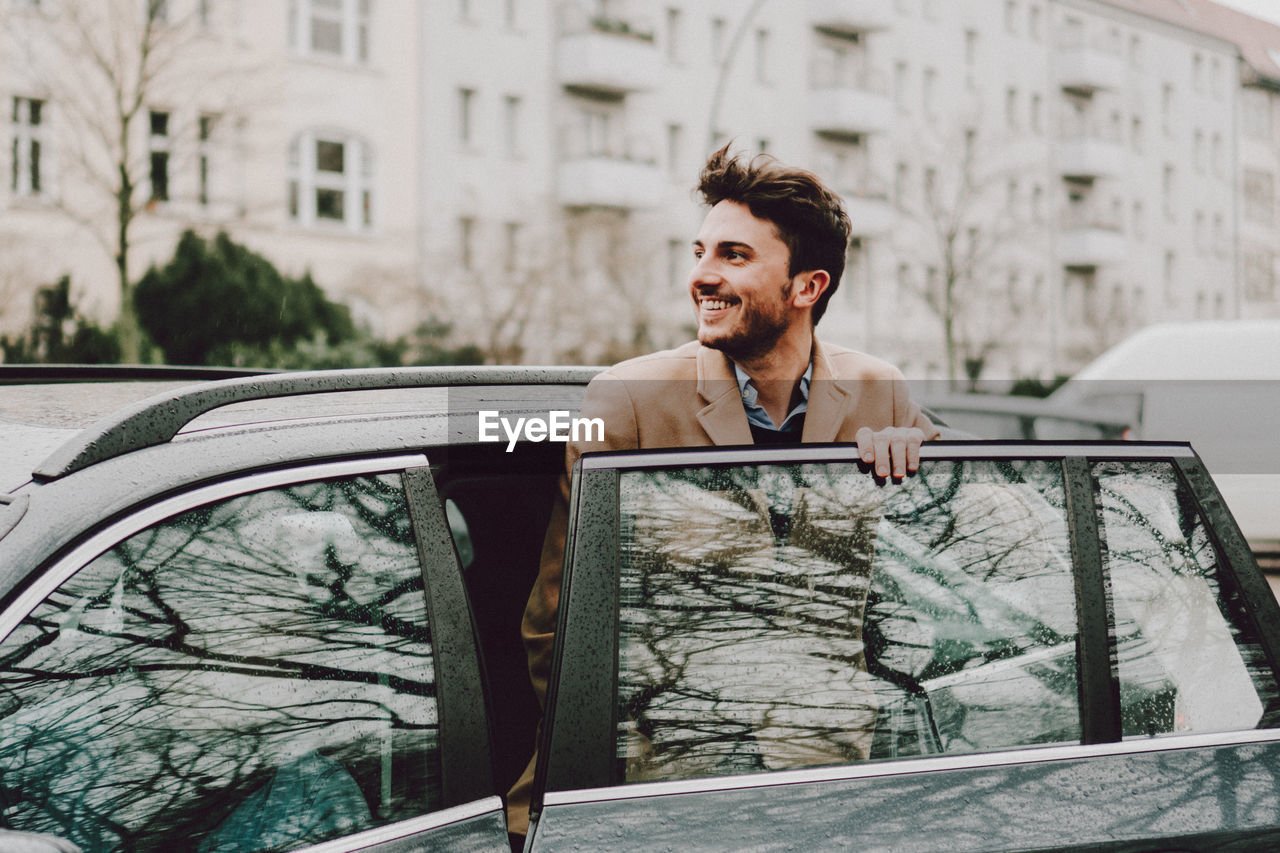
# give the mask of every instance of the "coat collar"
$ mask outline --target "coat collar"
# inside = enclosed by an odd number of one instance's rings
[[[722,352],[708,347],[699,347],[696,354],[698,395],[708,404],[697,413],[697,419],[715,445],[752,444],[752,438],[731,362]],[[812,381],[802,437],[803,442],[834,442],[853,401],[850,392],[835,381],[834,369],[823,345],[815,338]]]

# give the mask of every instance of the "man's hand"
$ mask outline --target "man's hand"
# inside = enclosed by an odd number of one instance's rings
[[[873,432],[869,427],[862,427],[857,431],[855,438],[862,461],[872,465],[876,476],[887,478],[891,475],[895,478],[902,478],[918,469],[920,458],[920,446],[924,439],[924,431],[915,427],[889,427]]]

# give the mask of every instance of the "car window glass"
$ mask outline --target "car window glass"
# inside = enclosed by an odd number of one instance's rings
[[[854,463],[717,467],[622,472],[620,483],[622,538],[617,752],[629,782],[820,766],[904,755],[962,752],[1072,741],[1080,739],[1074,593],[1060,464],[1037,462],[932,462],[902,483],[878,484]]]
[[[1277,698],[1276,683],[1257,640],[1246,627],[1237,595],[1224,585],[1218,559],[1191,494],[1168,463],[1111,461],[1094,465],[1100,531],[1113,600],[1115,653],[1122,696],[1131,699],[1125,703],[1124,734],[1132,736],[1186,732],[1248,729],[1261,725],[1265,708]]]
[[[438,731],[433,662],[421,572],[399,474],[385,474],[314,482],[257,492],[193,509],[143,530],[92,561],[42,602],[0,646],[0,770],[2,826],[66,837],[86,851],[277,851],[420,814],[440,805]]]

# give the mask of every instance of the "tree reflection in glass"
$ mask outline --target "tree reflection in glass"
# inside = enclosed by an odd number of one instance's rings
[[[439,797],[434,673],[421,576],[399,475],[379,475],[254,493],[196,509],[140,532],[90,563],[45,600],[0,647],[0,779],[4,825],[67,837],[88,851],[197,849],[227,851],[283,849],[425,812]]]
[[[902,483],[878,484],[855,463],[627,471],[621,478],[622,548],[618,750],[629,782],[841,764],[895,755],[978,750],[1079,740],[1075,647],[1076,617],[1061,473],[1057,462],[932,462]]]

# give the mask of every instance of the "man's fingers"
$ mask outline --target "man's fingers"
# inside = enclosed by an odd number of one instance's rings
[[[890,458],[894,478],[905,478],[907,467],[907,454],[908,440],[903,430],[894,430],[891,435],[889,443]]]
[[[919,428],[890,427],[877,431],[864,427],[856,431],[856,440],[861,461],[872,464],[876,476],[887,478],[891,475],[900,479],[918,470],[920,461],[920,448],[925,436]]]
[[[867,427],[860,427],[855,434],[855,440],[857,444],[861,460],[865,463],[873,463],[875,456],[875,452],[872,438],[873,434],[872,430]]]
[[[920,462],[920,451],[924,436],[923,431],[917,428],[913,428],[907,440],[907,469],[908,473],[913,473],[918,470]]]
[[[875,457],[874,465],[876,475],[882,477],[888,477],[890,472],[891,457],[890,456],[891,430],[886,429],[874,433],[872,437]]]

